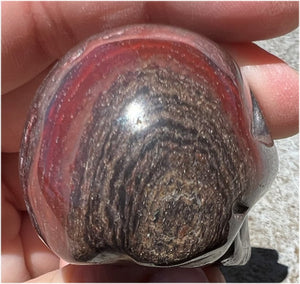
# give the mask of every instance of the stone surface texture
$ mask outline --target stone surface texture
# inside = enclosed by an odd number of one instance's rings
[[[55,252],[70,263],[105,263],[117,260],[131,259],[141,264],[153,266],[192,265],[198,266],[218,261],[234,242],[234,253],[225,255],[223,262],[230,265],[243,263],[248,255],[248,234],[246,222],[248,211],[265,191],[277,172],[277,161],[274,147],[254,97],[243,82],[238,68],[231,58],[212,42],[190,32],[168,27],[146,25],[118,29],[91,38],[72,50],[55,66],[39,89],[33,103],[25,129],[20,158],[20,171],[25,191],[25,201],[35,226],[40,235]]]

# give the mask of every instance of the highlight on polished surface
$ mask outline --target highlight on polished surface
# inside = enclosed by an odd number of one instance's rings
[[[58,255],[70,263],[109,263],[129,260],[146,266],[200,266],[215,262],[221,262],[226,265],[243,264],[248,260],[250,248],[247,224],[248,211],[265,192],[277,172],[277,155],[256,100],[243,80],[238,67],[231,57],[213,42],[200,35],[173,27],[152,25],[138,25],[120,28],[93,36],[66,54],[55,66],[40,87],[32,104],[25,127],[20,156],[20,174],[30,217],[41,239]]]

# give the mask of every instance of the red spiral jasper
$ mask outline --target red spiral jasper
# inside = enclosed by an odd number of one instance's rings
[[[41,85],[32,104],[25,128],[20,157],[20,173],[25,195],[25,201],[33,223],[39,235],[54,252],[67,261],[73,263],[107,263],[124,260],[131,260],[143,265],[154,266],[199,266],[214,262],[221,262],[228,265],[245,263],[249,257],[249,245],[247,225],[247,213],[268,187],[277,172],[277,155],[256,100],[243,80],[238,67],[232,58],[211,41],[197,34],[166,26],[140,25],[121,28],[94,36],[70,51],[56,65]]]

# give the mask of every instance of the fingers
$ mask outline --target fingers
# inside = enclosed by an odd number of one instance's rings
[[[2,92],[4,93],[23,84],[34,77],[66,52],[78,42],[93,34],[98,33],[108,28],[143,21],[143,14],[142,4],[137,3],[133,4],[123,2],[116,5],[112,2],[100,2],[91,3],[75,2],[58,2],[54,3],[46,2],[41,2],[5,3],[2,7],[2,80]],[[17,17],[18,21],[14,21]]]
[[[247,42],[274,37],[284,34],[296,27],[298,23],[298,2],[289,3],[289,4],[269,2],[261,3],[250,1],[243,2],[237,1],[226,2],[210,1],[192,1],[185,3],[178,1],[170,2],[158,2],[151,4],[147,7],[152,22],[169,24],[189,29],[205,35],[219,42]],[[278,25],[279,21],[282,25]]]
[[[230,52],[241,67],[242,72],[245,78],[258,101],[263,113],[272,136],[275,139],[287,137],[298,133],[299,115],[299,80],[298,73],[282,61],[253,44],[228,44],[223,46]]]
[[[2,110],[1,114],[2,134],[2,143],[1,147],[3,152],[17,152],[20,146],[22,134],[25,122],[29,109],[30,104],[39,86],[43,80],[46,76],[50,69],[48,68],[26,84],[21,87],[14,90],[2,96]]]
[[[277,36],[285,33],[296,27],[298,23],[298,2],[281,3],[271,2],[234,2],[224,3],[190,2],[184,3],[174,2],[99,2],[77,2],[73,3],[63,2],[50,3],[40,2],[3,3],[2,12],[2,92],[5,93],[27,82],[61,56],[74,45],[91,35],[113,27],[138,23],[162,23],[187,28],[206,35],[218,41],[250,41]]]
[[[28,282],[98,282],[225,282],[224,278],[218,268],[211,266],[205,270],[200,268],[162,268],[164,269],[144,267],[131,264],[126,265],[98,265],[100,266],[93,265],[85,266],[69,265],[65,266],[61,269],[48,273],[38,278],[34,279]]]
[[[6,191],[2,192],[2,206],[1,239],[1,280],[4,282],[22,282],[30,279],[30,275],[26,267],[24,259],[23,246],[22,241],[20,235],[21,222],[22,220],[20,212],[6,199],[6,192],[7,192],[5,186],[1,188]]]
[[[46,246],[39,238],[29,218],[28,214],[24,214],[24,216],[20,233],[22,237],[22,241],[25,261],[27,269],[32,277],[33,278],[37,277],[55,269],[59,268],[59,259],[54,253],[49,250]]]
[[[10,203],[19,211],[25,211],[26,208],[19,178],[18,165],[18,157],[19,157],[18,153],[2,153],[2,180],[3,186],[2,197]]]
[[[22,211],[26,210],[24,202],[23,193],[20,187],[18,169],[18,153],[12,153],[10,154],[2,154],[2,183],[2,236],[2,280],[5,282],[23,282],[33,277],[54,269],[58,267],[59,262],[57,257],[52,254],[39,239],[30,222],[27,213]]]
[[[2,265],[1,266],[2,272],[1,274],[3,282],[22,282],[52,270],[58,268],[59,264],[59,260],[41,241],[38,237],[29,219],[27,213],[19,211],[16,207],[16,202],[10,202],[11,190],[4,183],[2,186],[2,209],[1,252]],[[5,169],[7,171],[6,167],[8,161],[8,159],[4,159]],[[10,154],[9,156],[14,156],[14,154]],[[11,168],[9,164],[7,168]],[[19,180],[16,176],[15,180]],[[20,190],[19,194],[23,194]]]

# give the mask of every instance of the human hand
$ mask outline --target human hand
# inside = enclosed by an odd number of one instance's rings
[[[3,163],[2,228],[2,281],[23,282],[37,277],[36,282],[126,281],[156,281],[164,277],[165,281],[195,281],[200,282],[206,280],[219,282],[223,279],[218,269],[214,267],[205,268],[206,277],[201,269],[173,269],[155,270],[134,265],[126,266],[115,265],[97,266],[82,266],[68,265],[59,269],[60,259],[49,251],[38,238],[27,216],[18,177],[18,152],[23,127],[30,102],[38,86],[56,60],[75,44],[93,34],[118,26],[137,23],[162,23],[184,27],[206,35],[222,44],[235,58],[239,64],[265,115],[267,123],[274,138],[285,137],[296,133],[298,125],[298,74],[280,60],[249,42],[253,40],[262,39],[286,33],[296,27],[298,16],[298,3],[175,3],[169,2],[159,3],[126,2],[122,3],[104,2],[85,3],[81,2],[39,3],[31,3],[3,3],[2,10],[2,104],[2,152]],[[154,271],[161,273],[154,276]]]

